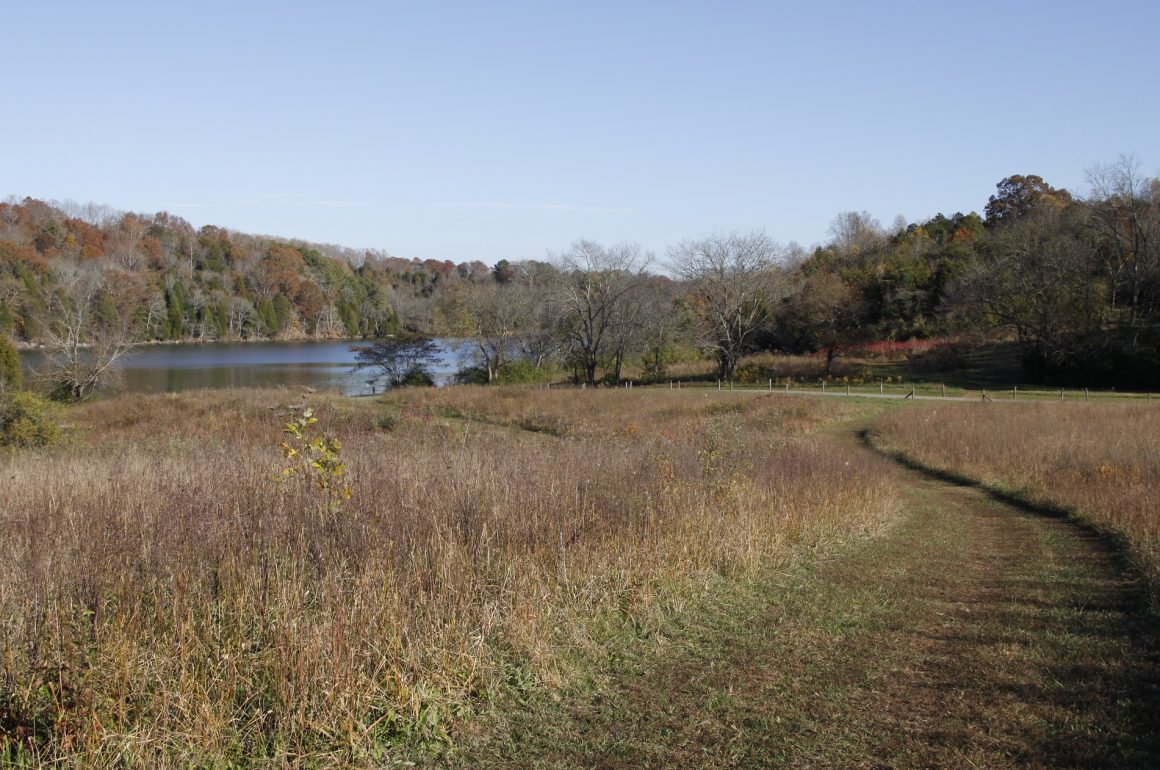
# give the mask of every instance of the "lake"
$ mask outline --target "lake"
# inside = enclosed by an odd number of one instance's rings
[[[370,394],[372,386],[366,381],[376,374],[371,370],[351,372],[356,357],[350,346],[370,343],[346,341],[290,341],[280,342],[141,345],[121,363],[123,389],[132,392],[169,392],[201,388],[261,387],[282,385],[332,390],[348,395]],[[453,340],[439,340],[442,356],[431,372],[438,384],[448,383],[459,366]],[[43,362],[43,354],[35,350],[22,352],[22,361],[27,369],[33,370]],[[382,386],[380,381],[375,386],[380,393]]]

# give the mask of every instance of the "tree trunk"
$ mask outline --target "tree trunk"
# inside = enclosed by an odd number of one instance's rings
[[[718,353],[718,372],[720,381],[726,381],[731,379],[736,365],[736,361],[732,355],[727,351],[722,351]]]

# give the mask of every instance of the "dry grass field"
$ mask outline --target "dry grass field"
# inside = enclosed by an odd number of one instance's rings
[[[963,475],[1052,507],[1068,509],[1090,522],[1127,538],[1131,552],[1155,585],[1160,576],[1160,406],[1153,404],[1075,404],[1033,403],[992,405],[943,405],[928,408],[890,411],[875,424],[880,443],[925,465]]]
[[[490,389],[464,388],[399,392],[379,401],[310,396],[318,420],[301,440],[283,435],[287,404],[302,398],[292,391],[195,392],[169,396],[127,396],[71,409],[69,440],[58,447],[0,454],[0,655],[0,762],[60,767],[304,767],[379,766],[438,743],[499,692],[552,688],[576,676],[577,662],[600,648],[603,629],[628,626],[647,639],[650,623],[680,613],[688,598],[784,563],[799,551],[880,529],[893,516],[897,490],[868,453],[823,442],[818,429],[859,414],[860,406],[829,401],[707,392]],[[314,469],[302,463],[311,439],[339,450]],[[284,441],[302,454],[288,459],[278,446]]]

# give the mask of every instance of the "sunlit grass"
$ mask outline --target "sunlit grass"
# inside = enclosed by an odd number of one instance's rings
[[[902,452],[927,465],[961,474],[1020,493],[1034,500],[1075,511],[1092,522],[1125,535],[1142,567],[1154,581],[1160,578],[1160,454],[1160,403],[1104,404],[1053,403],[986,405],[940,405],[919,409],[894,411],[883,416],[876,425],[877,434],[887,447]]]
[[[311,397],[323,430],[340,439],[354,496],[332,511],[307,484],[276,482],[283,406],[302,404],[294,391],[193,392],[174,396],[125,397],[85,406],[70,413],[73,440],[58,449],[7,454],[0,461],[0,605],[4,662],[0,743],[9,756],[76,766],[186,767],[231,761],[274,766],[372,766],[416,746],[446,741],[446,729],[500,688],[549,687],[574,675],[567,651],[598,647],[601,622],[643,623],[659,607],[680,608],[679,595],[725,577],[740,578],[784,561],[797,549],[878,529],[893,511],[893,484],[866,455],[821,441],[814,429],[859,413],[857,404],[698,392],[465,388],[399,392],[382,401]]]

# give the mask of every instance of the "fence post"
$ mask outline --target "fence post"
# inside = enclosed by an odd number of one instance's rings
[[[945,388],[945,384],[940,384],[940,391],[941,397],[945,398],[946,397]]]
[[[1064,389],[1065,388],[1061,387],[1060,392],[1060,399],[1061,403],[1064,402]]]
[[[884,385],[882,381],[880,379],[880,394],[884,394]]]
[[[769,390],[772,391],[772,379],[769,379]]]
[[[718,378],[717,383],[719,392],[721,389],[721,382]]]
[[[787,395],[789,393],[789,389],[790,387],[788,379],[785,383],[785,391]]]
[[[847,384],[846,391],[846,395],[849,396],[851,395],[850,386],[848,382]]]
[[[822,387],[822,392],[825,393],[826,391],[826,382],[824,378],[821,383]]]
[[[1089,392],[1087,387],[1085,387],[1084,390],[1084,400],[1087,401],[1089,400]]]
[[[1017,386],[1016,384],[1014,387],[1013,385],[1013,400],[1017,400],[1018,391]]]

